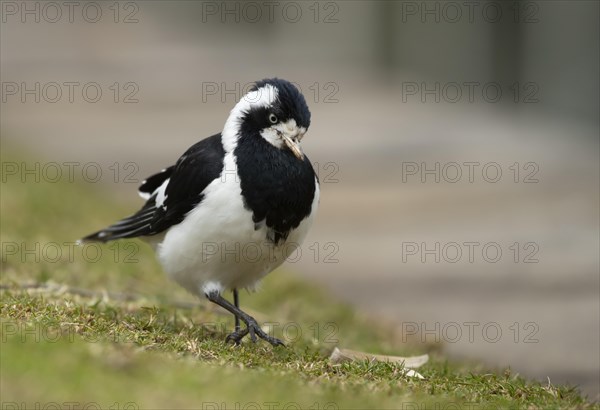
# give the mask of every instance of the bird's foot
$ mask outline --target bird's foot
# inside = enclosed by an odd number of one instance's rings
[[[285,344],[280,340],[276,338],[269,335],[261,329],[257,322],[252,318],[248,318],[247,321],[243,319],[246,323],[247,327],[241,330],[232,333],[227,336],[226,342],[233,341],[235,345],[239,345],[242,338],[249,334],[252,342],[257,342],[257,336],[275,346],[285,346]]]
[[[238,330],[229,334],[226,338],[226,342],[228,342],[232,341],[236,345],[240,345],[241,343],[241,339],[246,336],[249,332],[248,328],[243,328],[245,329]]]
[[[218,291],[212,291],[205,294],[208,299],[232,313],[236,318],[236,331],[227,336],[226,341],[232,341],[237,345],[239,345],[242,338],[249,334],[252,341],[256,343],[257,336],[275,346],[284,345],[282,341],[269,335],[262,330],[254,318],[239,309],[239,307],[231,303],[222,297]],[[239,320],[243,321],[246,325],[245,329],[239,331],[237,325]],[[236,305],[238,301],[235,291],[234,293],[234,298]]]

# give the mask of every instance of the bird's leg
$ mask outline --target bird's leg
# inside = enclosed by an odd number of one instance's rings
[[[248,334],[250,334],[251,339],[254,343],[257,340],[256,335],[274,346],[285,344],[280,340],[270,336],[262,330],[254,318],[247,314],[224,298],[220,294],[218,291],[213,291],[205,294],[208,300],[220,306],[236,316],[238,318],[245,323],[247,327],[239,332],[235,332],[227,336],[226,341],[232,340],[235,344],[239,344],[242,338]]]
[[[233,296],[234,304],[237,309],[239,309],[239,296],[238,291],[237,289],[233,289]],[[234,329],[235,333],[239,333],[240,329],[240,320],[238,316],[234,314],[235,320],[235,327]]]

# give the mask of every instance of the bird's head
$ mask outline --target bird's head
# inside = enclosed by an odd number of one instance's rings
[[[272,145],[280,149],[289,149],[298,159],[303,160],[304,155],[300,146],[300,142],[310,125],[310,113],[304,97],[295,85],[285,80],[275,78],[258,81],[247,94],[243,96],[233,109],[225,125],[223,133],[223,140],[226,151],[233,150],[239,138],[262,138]]]

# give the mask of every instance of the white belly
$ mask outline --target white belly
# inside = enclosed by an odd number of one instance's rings
[[[252,217],[252,212],[244,207],[239,180],[235,172],[231,171],[236,169],[232,156],[228,154],[225,158],[225,167],[222,175],[206,187],[202,203],[188,214],[183,222],[170,228],[157,248],[158,259],[169,277],[193,293],[202,295],[210,290],[253,288],[260,279],[283,263],[302,243],[310,227],[318,204],[319,192],[317,183],[311,214],[301,222],[299,226],[290,233],[285,243],[276,246],[267,240],[267,227],[263,226],[256,230]]]

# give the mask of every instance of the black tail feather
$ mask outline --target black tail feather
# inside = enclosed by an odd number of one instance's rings
[[[105,243],[113,240],[125,238],[132,238],[142,236],[150,235],[155,233],[152,228],[152,222],[155,217],[156,208],[147,205],[132,216],[125,218],[108,227],[87,236],[81,239],[80,242],[100,242]]]

